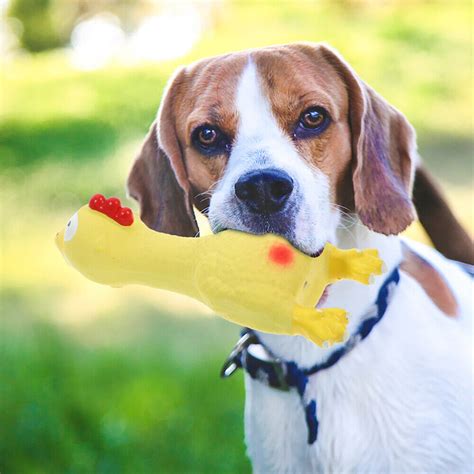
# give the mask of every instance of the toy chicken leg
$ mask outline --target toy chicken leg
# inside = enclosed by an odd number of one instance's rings
[[[330,343],[342,341],[347,323],[346,311],[336,308],[316,309],[315,306],[327,285],[343,278],[352,279],[368,285],[370,277],[381,273],[382,265],[376,250],[340,250],[328,243],[320,257],[312,258],[294,248],[283,238],[273,235],[258,236],[235,231],[227,231],[199,238],[178,237],[152,231],[141,220],[135,220],[129,208],[122,208],[118,199],[94,195],[88,206],[82,207],[71,219],[64,230],[57,234],[56,243],[67,261],[86,277],[96,282],[116,287],[128,284],[139,284],[181,293],[201,301],[229,321],[257,330],[278,334],[301,334],[319,345],[326,341]]]

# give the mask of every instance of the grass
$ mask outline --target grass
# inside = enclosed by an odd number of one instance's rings
[[[231,50],[297,40],[327,41],[339,49],[366,81],[406,114],[418,131],[420,151],[431,170],[441,179],[453,207],[472,232],[472,120],[470,6],[467,2],[436,3],[410,2],[410,9],[401,3],[321,2],[285,2],[276,6],[269,2],[235,2],[216,9],[211,26],[189,56],[173,62],[130,67],[117,64],[90,73],[72,69],[63,51],[20,57],[1,71],[2,105],[0,109],[0,296],[1,300],[0,373],[0,473],[165,472],[249,472],[243,441],[243,390],[241,375],[222,383],[217,376],[220,365],[237,336],[238,328],[212,317],[197,303],[162,292],[135,287],[115,290],[87,282],[63,263],[53,244],[53,235],[92,193],[99,191],[124,197],[123,185],[132,159],[155,114],[166,79],[178,64]],[[426,239],[416,224],[408,232],[416,238]]]
[[[34,472],[55,473],[74,472],[121,473],[156,472],[157,466],[164,472],[246,472],[250,469],[244,456],[242,414],[243,386],[239,376],[222,383],[216,383],[222,357],[234,338],[233,329],[216,320],[181,322],[150,307],[135,307],[139,317],[131,316],[133,308],[127,307],[127,314],[116,314],[113,321],[95,321],[94,328],[98,335],[92,344],[86,335],[79,336],[77,329],[74,336],[39,319],[30,321],[32,308],[25,308],[28,315],[20,313],[12,295],[10,302],[16,309],[4,323],[3,329],[9,336],[2,341],[0,364],[2,379],[0,394],[0,471],[7,473]],[[144,327],[153,330],[153,334],[143,332]]]

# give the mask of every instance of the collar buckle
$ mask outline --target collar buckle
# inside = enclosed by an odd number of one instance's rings
[[[227,378],[234,374],[237,369],[242,368],[253,373],[255,378],[276,389],[283,391],[289,391],[290,387],[287,380],[285,362],[273,355],[259,340],[255,333],[250,330],[246,330],[233,349],[225,361],[221,369],[220,374],[220,378]]]
[[[220,378],[227,378],[231,376],[235,371],[241,367],[240,359],[243,351],[245,351],[249,345],[259,343],[257,336],[252,332],[248,331],[243,334],[234,347],[225,361],[221,369],[220,374]]]

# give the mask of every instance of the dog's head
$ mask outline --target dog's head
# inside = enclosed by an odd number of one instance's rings
[[[133,167],[128,181],[129,193],[140,202],[143,221],[158,231],[190,236],[198,232],[192,205],[208,215],[213,230],[236,229],[256,233],[272,232],[282,235],[308,254],[316,254],[328,240],[333,240],[343,212],[356,212],[362,222],[370,229],[383,234],[398,234],[415,218],[411,195],[416,148],[414,131],[403,115],[391,106],[364,83],[338,54],[327,46],[314,44],[292,44],[237,53],[204,60],[178,71],[167,88],[157,118]]]

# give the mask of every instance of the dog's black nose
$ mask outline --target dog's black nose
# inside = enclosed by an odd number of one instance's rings
[[[235,193],[239,200],[246,204],[249,210],[255,213],[264,214],[269,214],[281,210],[293,190],[293,180],[288,174],[280,170],[274,169],[266,169],[268,170],[253,171],[241,176],[235,185]]]

